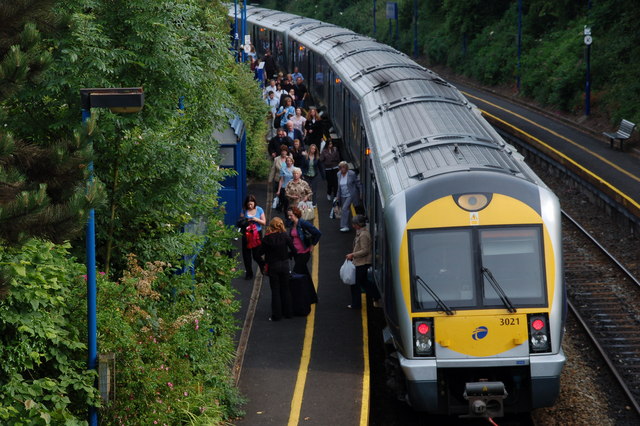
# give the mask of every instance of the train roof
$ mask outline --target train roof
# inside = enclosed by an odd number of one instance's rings
[[[542,182],[524,162],[522,156],[511,146],[506,143],[481,115],[480,111],[465,98],[458,90],[435,73],[418,64],[406,55],[389,46],[347,29],[312,19],[265,9],[250,8],[248,13],[257,24],[284,32],[307,48],[323,56],[347,88],[359,101],[376,174],[384,200],[391,198],[396,194],[435,175],[470,170],[485,170],[499,172],[544,186]]]

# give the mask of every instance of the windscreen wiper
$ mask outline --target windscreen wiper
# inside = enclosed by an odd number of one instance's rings
[[[448,315],[454,315],[455,311],[448,307],[443,300],[438,297],[437,295],[420,276],[416,275],[415,280],[429,293],[436,303],[438,307],[439,307]]]
[[[508,297],[493,275],[489,269],[483,266],[481,270],[483,274],[488,280],[496,292],[507,309],[511,313],[516,313],[517,311]]]

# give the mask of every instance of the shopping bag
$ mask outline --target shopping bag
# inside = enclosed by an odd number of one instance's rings
[[[349,260],[345,260],[343,264],[340,269],[340,277],[343,282],[348,285],[354,285],[356,281],[356,268],[353,264],[353,262]]]
[[[272,207],[274,209],[276,209],[278,207],[279,201],[279,197],[276,195],[273,200]]]
[[[311,201],[305,201],[307,202],[300,201],[297,207],[301,210],[302,214],[302,219],[309,221],[313,220],[315,216],[315,210]]]
[[[333,213],[332,218],[339,219],[341,218],[341,214],[342,210],[337,199],[338,198],[334,198],[332,206],[332,211]]]

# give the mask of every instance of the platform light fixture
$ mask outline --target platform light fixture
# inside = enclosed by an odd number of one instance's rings
[[[142,87],[134,87],[132,88],[86,88],[80,89],[80,94],[82,110],[82,124],[91,118],[91,108],[107,108],[116,113],[130,113],[139,112],[144,106],[144,93]],[[97,294],[95,248],[95,212],[92,207],[89,211],[86,230],[87,280],[87,318],[88,356],[87,365],[89,370],[97,370],[98,365],[97,342]],[[96,406],[89,406],[88,415],[88,425],[93,426],[98,426],[98,414]],[[93,179],[93,160],[88,165],[90,183]]]

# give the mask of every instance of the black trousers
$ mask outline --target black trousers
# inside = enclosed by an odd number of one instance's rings
[[[293,272],[310,276],[310,272],[307,265],[312,253],[308,252],[294,255],[294,263]]]
[[[338,187],[338,179],[337,177],[338,169],[334,169],[332,170],[325,170],[325,174],[327,182],[327,194],[334,198],[337,193]]]
[[[375,284],[369,281],[367,277],[368,268],[372,265],[367,264],[366,265],[356,266],[356,283],[350,286],[352,299],[351,306],[356,309],[361,307],[361,293],[362,289],[375,301],[379,300],[381,296]]]
[[[286,318],[291,318],[293,314],[292,297],[290,287],[288,261],[278,262],[274,264],[270,264],[268,272],[270,285],[272,294],[271,305],[272,311],[271,318],[274,322],[280,320],[283,316]]]
[[[261,270],[264,268],[265,261],[262,258],[262,246],[254,247],[256,248],[251,249],[247,247],[247,241],[245,236],[243,234],[242,239],[242,254],[245,270],[247,275],[253,276],[252,257],[258,265]]]

